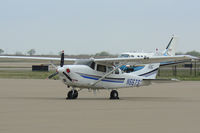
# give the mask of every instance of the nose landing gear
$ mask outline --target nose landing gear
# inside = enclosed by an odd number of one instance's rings
[[[115,90],[112,90],[110,94],[110,99],[119,99],[118,94],[119,93]]]
[[[69,91],[67,95],[67,98],[65,99],[77,99],[78,95],[78,91],[74,89],[74,90]]]

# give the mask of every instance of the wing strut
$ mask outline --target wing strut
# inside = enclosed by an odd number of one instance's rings
[[[94,86],[101,81],[106,77],[113,73],[113,72],[122,66],[127,64],[128,63],[125,63],[121,64],[116,67],[111,71],[102,76],[101,78],[91,85]]]

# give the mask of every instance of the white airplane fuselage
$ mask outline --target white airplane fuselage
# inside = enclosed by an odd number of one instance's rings
[[[138,76],[131,73],[124,73],[120,71],[119,70],[119,74],[115,74],[114,72],[108,76],[101,80],[101,81],[94,85],[92,85],[100,79],[100,78],[106,74],[105,72],[101,72],[94,70],[88,66],[86,65],[65,65],[61,68],[58,68],[57,71],[59,72],[59,76],[63,83],[69,86],[80,88],[99,89],[112,89],[123,88],[134,87],[138,87],[142,85],[145,85],[141,76]],[[71,81],[62,73],[65,72],[71,79]]]

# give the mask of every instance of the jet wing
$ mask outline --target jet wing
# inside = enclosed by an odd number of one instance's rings
[[[60,61],[61,59],[60,58],[48,57],[37,57],[23,56],[0,56],[0,59],[14,59],[18,60],[22,59],[25,60],[33,60],[48,61]],[[64,60],[66,61],[64,62],[73,63],[77,60],[75,59],[65,58]]]
[[[153,63],[168,62],[173,61],[173,62],[185,60],[191,60],[196,59],[196,60],[200,58],[198,58],[193,56],[187,55],[180,55],[176,56],[156,56],[152,57],[136,58],[110,58],[98,59],[94,59],[94,62],[101,64],[112,65],[120,63],[126,63],[143,64],[149,64]]]

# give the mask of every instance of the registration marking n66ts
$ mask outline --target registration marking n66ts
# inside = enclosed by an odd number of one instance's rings
[[[141,82],[141,80],[137,79],[128,79],[126,84],[130,86],[139,86]]]

